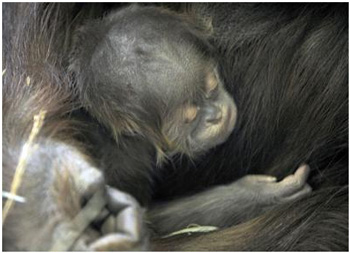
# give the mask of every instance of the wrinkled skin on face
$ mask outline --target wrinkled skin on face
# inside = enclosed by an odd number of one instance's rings
[[[216,70],[212,69],[211,71],[206,73],[204,80],[204,84],[201,88],[200,94],[203,94],[202,98],[179,107],[174,118],[178,120],[178,123],[166,124],[165,131],[169,139],[175,141],[181,142],[180,149],[183,148],[188,154],[194,154],[202,152],[224,142],[229,136],[235,126],[237,115],[237,109],[233,99],[227,92],[219,78]]]

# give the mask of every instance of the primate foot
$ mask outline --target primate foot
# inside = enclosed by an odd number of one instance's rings
[[[108,202],[107,206],[109,211],[101,215],[104,221],[101,227],[102,236],[90,244],[89,247],[91,250],[102,251],[111,251],[146,250],[147,246],[147,237],[143,228],[143,212],[140,206],[136,200],[128,194],[125,193],[110,187],[107,188]]]
[[[74,182],[74,188],[78,195],[81,202],[81,209],[70,217],[64,212],[62,213],[64,218],[57,227],[53,235],[53,242],[52,251],[65,251],[69,250],[80,251],[110,251],[147,250],[148,239],[143,226],[143,210],[135,199],[128,194],[106,185],[101,172],[92,167],[84,166],[71,172],[71,177]]]

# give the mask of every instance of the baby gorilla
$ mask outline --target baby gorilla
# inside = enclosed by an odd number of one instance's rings
[[[255,216],[273,205],[301,197],[312,190],[306,183],[309,170],[307,166],[302,166],[292,175],[279,182],[273,177],[262,175],[247,176],[229,185],[216,187],[205,192],[182,199],[160,204],[152,203],[152,191],[157,172],[163,161],[179,153],[196,158],[227,139],[234,128],[237,116],[237,110],[233,99],[227,92],[219,77],[218,64],[213,47],[208,43],[210,27],[203,22],[199,24],[188,16],[176,14],[164,9],[134,6],[110,14],[103,19],[85,24],[76,34],[70,68],[76,78],[76,92],[83,107],[99,124],[92,120],[87,124],[90,129],[86,137],[92,145],[92,152],[99,167],[103,172],[107,184],[129,193],[148,209],[147,216],[154,231],[162,235],[178,230],[194,223],[222,227],[232,225],[226,222],[236,216],[235,222],[239,223]],[[93,249],[109,249],[108,240],[95,242]],[[130,236],[131,245],[135,237]]]
[[[87,110],[112,131],[115,138],[119,140],[122,135],[137,136],[143,136],[152,144],[156,144],[158,152],[169,154],[179,152],[190,154],[199,153],[225,141],[233,129],[236,119],[236,107],[232,99],[225,90],[218,76],[212,50],[201,31],[192,27],[180,17],[162,9],[148,8],[141,8],[134,6],[111,15],[101,21],[87,25],[80,30],[76,44],[74,60],[72,67],[77,77],[77,85],[82,103]]]

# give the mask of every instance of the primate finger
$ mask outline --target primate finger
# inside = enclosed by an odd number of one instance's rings
[[[309,174],[310,169],[308,165],[301,165],[294,174],[288,176],[281,181],[277,183],[277,187],[278,186],[276,190],[282,194],[278,194],[282,196],[287,196],[296,192],[303,188],[306,183],[307,178]]]
[[[117,213],[121,210],[129,206],[131,206],[139,208],[140,206],[135,198],[134,198],[130,195],[126,193],[124,193],[114,188],[107,186],[107,195],[108,207],[112,212]]]
[[[282,202],[287,202],[295,200],[300,198],[308,194],[312,191],[312,189],[307,183],[301,190],[292,195],[281,199]]]

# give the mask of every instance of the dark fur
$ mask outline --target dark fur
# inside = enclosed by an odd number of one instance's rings
[[[212,184],[228,182],[247,173],[271,173],[281,177],[290,173],[302,162],[308,162],[313,170],[312,187],[318,187],[322,184],[333,185],[347,185],[347,169],[341,169],[347,165],[348,117],[348,81],[347,77],[348,59],[347,5],[299,4],[215,4],[210,6],[194,5],[202,15],[204,12],[213,17],[213,24],[216,35],[215,41],[222,54],[221,72],[226,85],[237,101],[238,111],[238,121],[233,134],[227,142],[209,153],[206,159],[201,159],[192,167],[192,161],[187,164],[181,163],[182,173],[164,174],[167,186],[158,190],[162,194],[179,194],[193,189],[193,177],[198,182],[195,187],[199,189]],[[169,187],[169,182],[174,183],[173,187]],[[229,155],[230,159],[223,159]],[[207,176],[214,173],[213,177]]]
[[[285,201],[289,197],[303,196],[311,190],[305,182],[308,173],[297,173],[281,183],[262,183],[262,177],[246,177],[227,186],[213,188],[199,194],[176,201],[159,204],[151,200],[154,187],[153,181],[159,170],[160,158],[164,152],[171,160],[173,154],[178,153],[193,156],[203,152],[227,139],[233,128],[236,116],[236,108],[232,99],[223,88],[219,75],[214,73],[217,66],[212,48],[207,41],[206,29],[197,29],[206,26],[200,23],[196,26],[190,21],[192,16],[181,15],[159,8],[132,5],[107,15],[99,20],[94,20],[83,25],[74,35],[74,46],[72,51],[70,69],[76,78],[75,86],[79,100],[86,111],[106,128],[106,132],[99,134],[99,127],[92,127],[90,137],[92,152],[100,169],[104,171],[107,184],[132,194],[148,209],[147,217],[154,231],[159,235],[167,234],[193,224],[209,225],[222,227],[239,223],[257,216],[272,206]],[[194,121],[185,124],[180,110],[188,104],[193,104],[200,108]],[[218,84],[212,95],[207,94],[205,87],[210,80]],[[212,79],[208,79],[208,73],[212,73]],[[193,18],[199,22],[200,18]]]
[[[75,163],[73,156],[60,154],[65,145],[54,145],[56,139],[72,141],[72,124],[63,119],[64,115],[72,109],[69,102],[70,92],[67,88],[67,79],[61,67],[62,60],[52,40],[53,36],[62,36],[59,29],[53,29],[50,25],[47,17],[37,5],[30,6],[25,4],[13,5],[5,3],[3,10],[4,21],[3,26],[4,35],[3,40],[3,66],[6,71],[3,78],[3,190],[9,191],[20,153],[24,144],[28,139],[33,123],[33,117],[42,109],[47,111],[44,125],[36,139],[39,147],[28,160],[21,187],[17,194],[25,197],[29,204],[15,203],[3,225],[3,245],[5,250],[45,250],[51,242],[52,229],[57,222],[54,212],[65,207],[60,200],[63,194],[67,196],[67,213],[75,214],[77,210],[75,210],[74,190],[69,187],[67,181],[54,177],[55,171],[61,170],[63,175],[66,161],[71,166]],[[45,33],[40,36],[33,31],[40,28],[37,24],[40,20]],[[31,84],[26,86],[26,79],[29,75]],[[60,13],[47,10],[53,15]],[[49,207],[45,203],[55,203]],[[52,217],[51,222],[48,222],[48,217]],[[54,194],[47,194],[50,190]],[[52,51],[48,50],[50,45]],[[57,186],[58,181],[62,181]]]
[[[348,208],[348,188],[335,187],[316,192],[307,198],[283,205],[254,219],[231,228],[224,229],[217,232],[213,232],[205,235],[188,235],[154,241],[152,250],[167,251],[167,250],[182,251],[289,251],[345,251],[348,247],[348,242],[347,238],[348,228],[348,213],[344,211]]]
[[[325,193],[332,192],[331,186],[348,185],[348,14],[348,4],[224,4],[194,5],[195,12],[211,16],[216,34],[215,44],[219,47],[222,54],[221,72],[228,89],[232,91],[237,102],[239,117],[237,125],[229,140],[193,165],[192,161],[187,163],[182,161],[175,167],[181,167],[181,171],[169,169],[161,177],[158,198],[162,199],[195,192],[210,185],[226,183],[247,173],[267,173],[282,177],[292,172],[296,165],[302,162],[310,163],[312,171],[310,182],[316,192],[314,196],[297,202],[290,211],[282,206],[274,209],[276,215],[265,215],[265,220],[258,220],[260,224],[246,224],[249,231],[255,231],[256,227],[265,226],[264,239],[256,240],[253,235],[244,247],[231,236],[235,232],[235,228],[229,229],[221,233],[213,233],[212,238],[222,238],[227,236],[227,249],[240,250],[347,250],[348,246],[348,208],[347,204],[325,210],[325,217],[307,217],[309,212],[318,212],[322,207],[322,203],[347,203],[348,197],[346,190],[337,197],[337,201]],[[286,242],[278,246],[279,238],[267,231],[268,227],[272,228],[281,221],[285,226],[274,228],[285,237]],[[300,237],[308,238],[297,242],[294,237],[298,232],[294,233],[298,226],[295,222],[300,222],[302,229]],[[197,250],[223,250],[218,243],[211,242],[212,247],[195,248]],[[320,221],[337,224],[326,232],[327,228],[316,223]],[[173,246],[182,244],[176,241]],[[289,213],[293,218],[288,221]],[[309,228],[314,232],[309,234]],[[203,236],[203,241],[208,237]],[[248,236],[249,232],[242,236]]]
[[[177,195],[200,190],[209,185],[229,182],[247,173],[273,173],[281,177],[290,173],[302,162],[308,162],[314,170],[312,177],[315,188],[326,188],[307,198],[275,208],[266,214],[239,226],[206,235],[167,240],[155,245],[156,249],[181,250],[347,250],[347,189],[324,187],[347,184],[347,20],[347,7],[334,5],[230,5],[199,6],[194,7],[195,13],[212,16],[216,36],[214,40],[222,55],[221,72],[226,86],[230,89],[238,103],[239,121],[236,129],[227,144],[218,147],[205,159],[201,159],[195,168],[186,169],[192,165],[181,164],[174,174],[157,172],[160,183],[155,183],[158,199],[172,198]],[[45,169],[59,157],[61,149],[51,145],[51,140],[62,140],[70,146],[73,136],[66,133],[66,128],[56,124],[75,106],[69,103],[71,94],[65,88],[68,81],[64,68],[65,62],[64,45],[70,41],[51,40],[51,35],[55,38],[67,38],[58,32],[69,30],[48,24],[43,37],[33,38],[35,19],[47,15],[29,8],[30,12],[16,10],[20,13],[32,13],[29,17],[5,11],[6,24],[14,24],[5,28],[4,34],[11,34],[17,27],[21,30],[10,40],[11,36],[5,37],[4,51],[12,54],[5,57],[6,73],[4,78],[4,173],[10,173],[15,168],[20,150],[30,131],[33,116],[43,107],[48,110],[47,123],[42,130],[43,148],[48,165],[36,169],[28,178],[46,175]],[[16,226],[7,225],[4,231],[5,245],[15,245],[20,249],[38,249],[31,241],[46,241],[45,237],[13,236],[12,231]],[[24,84],[27,74],[34,80],[43,80],[37,90],[34,85],[28,89]],[[27,57],[20,54],[36,52],[29,45],[36,47],[42,43],[41,54]],[[21,210],[27,215],[46,210],[37,205],[35,210]],[[81,151],[74,149],[67,159],[74,159]],[[71,12],[60,12],[58,8],[52,8],[59,14],[73,15],[73,9],[68,8]],[[46,58],[47,45],[51,45],[48,61],[34,60]],[[84,12],[90,19],[89,7],[83,6]],[[5,182],[11,182],[11,176],[4,175]],[[26,192],[36,192],[33,188],[27,187]],[[29,218],[26,226],[33,227]],[[54,11],[47,17],[56,17]],[[228,219],[226,225],[231,225],[232,221]],[[56,25],[63,24],[61,18]],[[18,45],[24,48],[12,48]],[[36,193],[32,198],[38,198]]]

